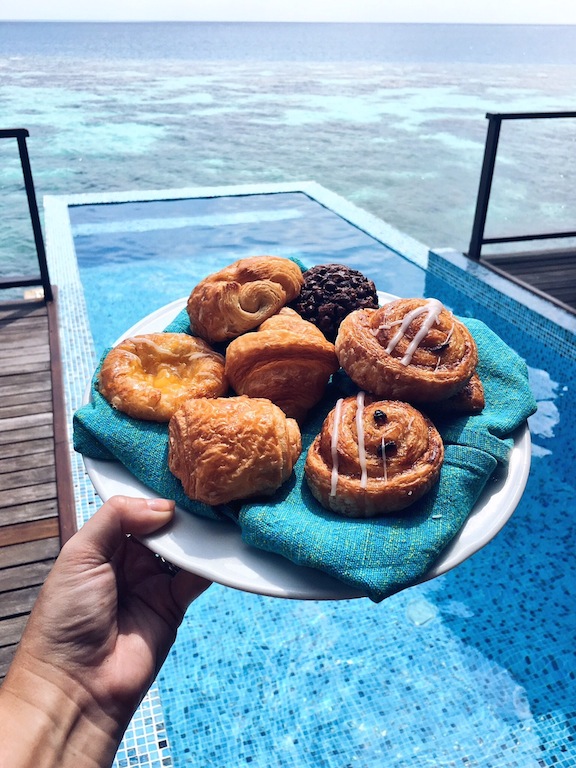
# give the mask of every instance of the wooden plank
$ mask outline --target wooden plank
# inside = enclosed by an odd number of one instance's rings
[[[5,647],[17,644],[20,640],[22,634],[27,622],[28,616],[27,614],[10,618],[0,621],[0,647]]]
[[[47,438],[53,439],[53,428],[51,423],[28,427],[26,429],[14,430],[8,432],[0,431],[0,445],[4,445],[12,443],[18,443],[37,440]]]
[[[38,427],[44,425],[51,425],[53,421],[53,416],[51,412],[45,412],[43,413],[35,413],[22,415],[4,419],[2,422],[2,430],[6,432],[24,430],[30,427]]]
[[[26,542],[3,547],[0,550],[0,567],[5,568],[20,564],[30,563],[41,560],[54,559],[58,554],[60,548],[60,544],[57,536],[53,538]]]
[[[27,487],[14,489],[0,490],[0,507],[6,507],[23,503],[47,500],[57,498],[56,484],[50,482]]]
[[[0,492],[7,491],[14,489],[20,489],[28,487],[35,487],[39,485],[55,482],[55,468],[53,462],[51,466],[29,467],[8,473],[0,474]]]
[[[40,453],[53,452],[53,441],[51,436],[43,438],[39,439],[26,440],[19,442],[10,441],[0,445],[0,467],[8,459],[13,457],[26,456],[32,457],[35,454]]]
[[[6,675],[9,667],[14,657],[17,648],[17,644],[14,644],[3,647],[0,647],[0,682]],[[3,624],[0,624],[0,638],[2,634],[1,629]]]
[[[0,602],[0,619],[10,618],[28,613],[31,609],[35,601],[40,590],[40,585],[12,590],[10,592],[4,593]]]
[[[42,371],[23,374],[19,373],[7,375],[0,370],[0,394],[5,395],[16,394],[23,391],[34,391],[51,389],[52,385],[51,379]]]
[[[58,504],[56,498],[44,500],[22,504],[14,505],[4,508],[0,508],[0,527],[47,518],[58,516]]]
[[[51,409],[52,403],[51,387],[47,387],[40,389],[31,391],[27,390],[15,391],[2,396],[0,400],[0,419],[10,415],[10,409],[20,407],[37,405],[39,409],[46,406]]]
[[[18,588],[42,585],[53,565],[53,560],[46,560],[3,569],[0,569],[0,593],[7,592]]]
[[[14,473],[26,470],[26,471],[35,470],[40,468],[53,467],[55,462],[53,451],[43,451],[45,452],[29,453],[22,455],[4,458],[0,464],[0,475],[5,474]],[[0,477],[0,487],[6,487],[2,485],[2,480]]]
[[[41,520],[16,524],[11,526],[7,526],[0,529],[0,546],[5,547],[17,544],[51,538],[59,535],[59,522],[57,517]]]

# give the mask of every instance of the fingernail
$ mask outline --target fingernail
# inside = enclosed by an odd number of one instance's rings
[[[156,511],[168,511],[172,510],[174,506],[174,501],[162,498],[155,498],[153,499],[147,499],[146,503],[149,509]]]

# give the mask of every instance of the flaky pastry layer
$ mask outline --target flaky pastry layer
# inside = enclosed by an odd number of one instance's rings
[[[99,372],[98,389],[112,406],[134,418],[152,421],[167,422],[186,399],[196,397],[220,397],[228,391],[228,383],[224,370],[224,357],[216,352],[203,340],[184,333],[156,333],[141,335],[124,340],[108,353]]]
[[[242,335],[231,342],[226,351],[226,374],[235,393],[255,397],[266,397],[279,406],[290,417],[302,421],[313,406],[319,402],[325,391],[329,378],[339,367],[334,347],[313,324],[303,319],[293,309],[283,308],[280,312],[262,323],[256,331]]]
[[[169,422],[169,469],[180,480],[187,497],[211,505],[217,505],[262,494],[272,495],[290,476],[302,449],[300,430],[296,421],[287,417],[280,408],[267,399],[240,397],[188,400]]]
[[[301,268],[290,259],[274,256],[254,256],[239,260],[202,280],[192,291],[187,302],[187,309],[193,333],[212,343],[226,341],[255,328],[278,311],[297,296],[303,283]]]

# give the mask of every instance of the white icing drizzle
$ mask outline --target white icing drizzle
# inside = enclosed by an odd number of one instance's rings
[[[409,365],[416,350],[429,331],[432,326],[436,323],[443,308],[442,303],[436,299],[428,299],[424,304],[407,313],[401,323],[399,330],[390,341],[386,349],[387,354],[391,354],[399,342],[404,336],[413,320],[423,314],[427,315],[426,316],[420,328],[410,343],[400,363],[405,366]]]
[[[367,484],[367,469],[365,443],[365,438],[363,422],[365,392],[360,391],[357,395],[356,427],[357,433],[357,441],[359,461],[361,472],[361,478],[360,487],[365,488]]]
[[[386,451],[385,448],[385,438],[386,437],[382,436],[381,443],[382,452],[383,468],[383,479],[386,484],[388,479],[387,474]]]
[[[330,495],[335,497],[337,488],[338,476],[338,454],[337,450],[339,433],[339,428],[341,417],[343,399],[341,397],[336,404],[334,414],[333,428],[331,442],[332,469],[331,474],[331,490]]]

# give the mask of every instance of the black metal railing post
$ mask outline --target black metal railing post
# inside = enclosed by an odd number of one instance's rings
[[[501,126],[501,115],[489,113],[485,116],[489,120],[482,168],[477,198],[476,208],[468,253],[469,258],[479,260],[483,241],[492,184]]]
[[[467,256],[480,261],[482,245],[522,242],[539,240],[569,238],[576,237],[576,230],[544,233],[533,233],[515,236],[487,238],[484,235],[494,172],[501,125],[504,120],[549,119],[554,118],[576,118],[576,112],[568,112],[512,113],[487,113],[486,117],[489,121],[483,162],[479,186],[470,243]]]
[[[0,139],[7,138],[13,138],[17,140],[20,159],[35,245],[40,275],[36,276],[3,278],[0,282],[0,288],[18,287],[28,285],[42,285],[45,300],[49,302],[53,301],[53,293],[48,270],[45,247],[37,202],[31,167],[26,140],[29,135],[28,129],[0,129]]]

